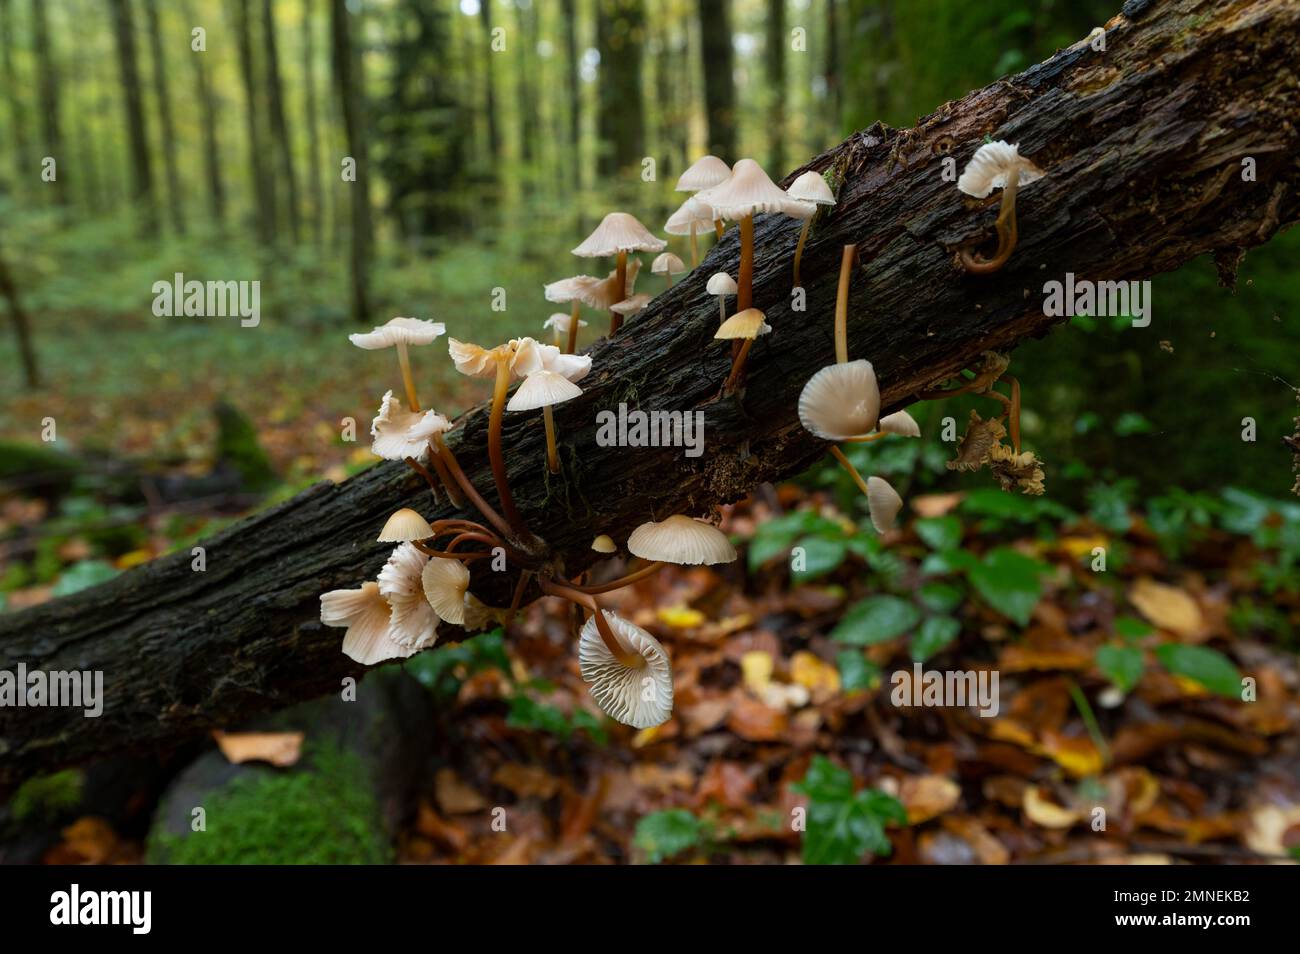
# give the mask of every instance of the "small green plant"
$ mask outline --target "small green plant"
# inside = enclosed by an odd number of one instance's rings
[[[713,840],[714,828],[710,821],[699,817],[685,809],[678,808],[654,812],[642,817],[637,824],[632,844],[650,864],[658,864],[707,845]]]
[[[14,794],[11,804],[12,815],[15,821],[21,822],[33,819],[49,822],[76,808],[81,802],[84,783],[83,773],[76,769],[67,769],[50,774],[34,777],[24,782]]]
[[[906,825],[907,812],[897,799],[877,789],[865,789],[855,792],[852,774],[823,756],[816,755],[804,779],[791,787],[794,791],[808,796],[809,801],[801,855],[806,864],[855,864],[868,852],[881,856],[888,856],[893,849],[885,830],[887,823]]]

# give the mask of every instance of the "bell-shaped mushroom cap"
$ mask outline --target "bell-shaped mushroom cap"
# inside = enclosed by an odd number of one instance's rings
[[[902,498],[888,482],[879,477],[871,476],[867,480],[868,505],[872,523],[878,532],[884,533],[894,528],[897,516],[903,505]]]
[[[749,308],[735,314],[720,325],[714,335],[715,339],[753,339],[761,335],[769,333],[772,329],[765,321],[765,314],[757,308]]]
[[[717,272],[710,277],[706,285],[706,290],[709,294],[717,296],[726,295],[735,295],[738,291],[738,286],[735,280],[728,274],[724,272]]]
[[[821,369],[806,384],[799,398],[798,413],[804,428],[823,439],[836,441],[867,434],[876,426],[880,400],[878,385],[872,364],[862,358],[851,362],[834,364]]]
[[[444,416],[433,410],[410,412],[402,410],[402,403],[390,390],[384,395],[378,415],[372,421],[372,453],[386,460],[403,460],[408,457],[419,459],[427,454],[428,442],[437,434],[443,433],[451,427],[451,422]]]
[[[432,343],[435,339],[445,333],[445,325],[441,323],[409,317],[395,317],[383,325],[375,327],[372,332],[349,334],[349,340],[355,345],[366,350],[376,350],[394,346],[399,343],[410,345],[424,345]]]
[[[877,427],[880,431],[907,437],[920,437],[920,426],[906,410],[900,410],[879,419]]]
[[[352,590],[337,590],[321,594],[321,623],[329,626],[346,627],[342,649],[343,653],[362,665],[372,665],[389,659],[408,656],[417,650],[400,646],[389,637],[391,608],[375,582],[366,582],[361,588]]]
[[[787,215],[799,221],[804,221],[812,218],[816,213],[818,208],[817,204],[806,201],[792,199],[786,203],[782,210]]]
[[[611,537],[605,534],[601,534],[594,538],[591,547],[594,551],[606,554],[616,552],[617,548],[615,543]]]
[[[597,284],[603,280],[593,276],[578,275],[544,285],[544,296],[548,301],[556,303],[566,303],[575,300],[581,301],[592,285]]]
[[[669,218],[665,224],[664,231],[671,235],[689,235],[693,227],[698,232],[701,228],[712,227],[715,217],[711,208],[694,196],[690,196],[682,204]]]
[[[581,396],[583,390],[559,373],[542,369],[528,374],[520,386],[511,397],[506,406],[509,411],[522,411],[551,406]]]
[[[565,354],[556,346],[538,342],[530,337],[512,340],[509,345],[513,350],[510,366],[513,375],[522,379],[539,370],[547,370],[561,375],[572,382],[579,381],[590,372],[592,358],[588,355]]]
[[[676,185],[676,191],[697,192],[720,184],[732,176],[732,171],[723,160],[712,155],[706,155],[695,161],[680,177]]]
[[[638,293],[610,306],[609,310],[626,317],[636,314],[645,308],[652,299],[650,295],[643,293]]]
[[[833,192],[823,176],[815,171],[810,170],[798,176],[787,190],[787,194],[793,199],[818,204],[833,205],[837,203]]]
[[[663,252],[652,261],[651,269],[653,274],[665,274],[672,275],[684,273],[687,269],[681,258],[670,252]]]
[[[646,631],[611,612],[603,611],[605,619],[619,644],[626,652],[642,657],[646,664],[639,666],[627,666],[614,655],[601,637],[594,617],[588,620],[581,632],[578,651],[582,679],[589,684],[592,696],[602,711],[621,723],[640,729],[662,724],[671,716],[673,704],[673,685],[670,659],[662,645]]]
[[[1029,160],[1019,155],[1018,144],[1012,145],[1002,141],[981,144],[957,181],[958,188],[963,192],[977,198],[985,198],[996,188],[1005,188],[1012,175],[1018,175],[1019,186],[1026,185],[1042,177],[1045,173]]]
[[[558,312],[552,314],[544,323],[543,328],[563,334],[567,334],[569,330],[572,314],[565,312]],[[578,319],[578,326],[580,329],[589,326],[585,320]]]
[[[634,555],[645,559],[684,565],[710,565],[735,561],[737,554],[726,535],[713,526],[684,515],[673,515],[660,522],[648,522],[636,528],[627,540],[627,549]]]
[[[634,217],[626,213],[616,212],[608,214],[591,234],[578,246],[572,250],[573,254],[583,257],[609,257],[621,252],[639,251],[658,252],[664,249],[667,243],[653,235]]]
[[[757,212],[783,212],[791,200],[784,190],[775,185],[758,163],[751,159],[742,159],[735,164],[731,178],[720,184],[697,195],[698,199],[711,207],[717,216],[727,219],[738,220]]]
[[[449,558],[431,557],[421,573],[421,583],[424,596],[438,618],[455,625],[463,625],[465,620],[465,601],[470,579],[470,572],[461,561]]]
[[[386,522],[378,538],[378,542],[397,543],[425,539],[433,535],[433,529],[424,517],[414,510],[404,507],[393,513]]]
[[[449,353],[453,360],[457,371],[468,376],[488,378],[495,377],[498,361],[513,359],[513,347],[508,344],[485,349],[478,345],[449,338]]]
[[[424,594],[422,582],[422,571],[430,558],[411,543],[401,543],[393,552],[378,575],[378,589],[392,608],[389,637],[405,649],[421,649],[432,645],[436,640],[437,617]]]

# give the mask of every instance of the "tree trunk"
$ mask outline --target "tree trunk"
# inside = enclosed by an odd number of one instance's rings
[[[826,23],[825,48],[823,67],[823,77],[829,109],[827,111],[831,118],[830,133],[832,139],[842,134],[842,116],[840,66],[840,48],[837,0],[825,0]]]
[[[785,19],[785,0],[767,0],[766,41],[767,79],[770,99],[766,133],[769,139],[769,147],[767,169],[772,176],[783,175],[785,164],[784,152],[786,113],[785,105],[786,89],[786,49],[789,42]]]
[[[577,166],[581,145],[581,111],[580,56],[577,38],[577,21],[576,0],[562,0],[562,16],[564,24],[566,59],[566,74],[569,124],[570,153],[574,158],[574,165]],[[576,185],[580,177],[573,174],[570,178],[571,185]]]
[[[492,0],[480,0],[480,16],[485,36],[483,48],[486,52],[484,73],[485,81],[485,109],[488,133],[488,142],[491,162],[495,167],[500,157],[500,136],[496,104],[494,71],[495,59],[495,52],[492,47],[493,39],[493,25],[491,7]]]
[[[144,0],[150,41],[153,78],[161,127],[163,153],[167,188],[168,206],[173,227],[177,233],[183,235],[186,231],[185,219],[177,159],[177,141],[172,116],[169,89],[167,83],[167,70],[161,37],[160,19],[156,0]]]
[[[0,0],[0,71],[7,94],[10,121],[8,127],[14,150],[13,154],[15,174],[18,182],[38,175],[39,168],[32,160],[26,105],[14,61],[14,49],[17,41],[12,0]]]
[[[316,89],[315,0],[304,0],[302,35],[303,40],[302,63],[304,94],[304,111],[307,125],[309,185],[311,195],[313,239],[318,247],[323,246],[324,234],[325,201],[321,167],[319,110]]]
[[[265,81],[268,98],[269,123],[273,149],[279,158],[279,176],[283,179],[286,189],[286,211],[291,241],[297,244],[300,233],[300,212],[296,174],[292,154],[292,142],[284,107],[284,97],[274,19],[271,0],[262,0],[263,37],[265,57]]]
[[[158,231],[158,216],[153,183],[150,148],[135,41],[133,18],[129,0],[109,0],[117,48],[126,122],[128,128],[132,175],[132,198],[137,203],[142,231],[147,235],[156,235]]]
[[[355,162],[355,180],[347,183],[351,197],[351,257],[352,319],[359,323],[368,322],[370,313],[369,292],[369,272],[373,239],[369,182],[369,163],[363,111],[363,76],[360,56],[352,40],[346,0],[332,0],[332,45],[334,72],[349,154]]]
[[[31,5],[34,47],[37,62],[39,101],[43,124],[45,155],[56,159],[56,178],[51,184],[56,203],[67,206],[69,199],[62,171],[57,168],[67,160],[64,150],[58,72],[51,45],[46,0],[33,0]]]
[[[2,254],[0,254],[0,295],[7,303],[23,370],[24,386],[29,389],[39,387],[40,377],[35,352],[31,341],[30,324],[28,317],[22,306],[19,294]],[[0,743],[0,752],[4,749]]]
[[[561,475],[547,476],[541,415],[508,415],[503,437],[514,501],[570,577],[592,564],[591,538],[604,532],[621,541],[646,518],[705,513],[714,505],[742,498],[757,484],[797,475],[826,453],[827,445],[800,427],[795,407],[804,382],[834,359],[832,319],[842,245],[857,242],[863,255],[849,297],[848,353],[873,361],[888,413],[992,350],[1004,351],[1067,320],[1044,315],[1039,289],[1068,271],[1087,279],[1137,280],[1213,252],[1224,268],[1300,216],[1300,125],[1276,119],[1300,114],[1300,92],[1285,69],[1263,68],[1300,58],[1300,6],[1288,0],[1240,0],[1206,18],[1204,0],[1172,0],[1162,4],[1136,4],[1109,22],[1104,56],[1080,41],[1036,67],[944,106],[907,131],[871,126],[796,171],[830,172],[840,203],[814,225],[802,264],[807,313],[792,312],[790,263],[800,223],[779,215],[760,216],[755,227],[754,301],[774,328],[750,353],[749,388],[737,397],[717,398],[731,355],[713,340],[718,303],[704,289],[704,276],[738,268],[738,232],[731,229],[696,271],[659,296],[615,338],[597,342],[585,394],[557,408],[556,422],[565,439]],[[388,514],[400,506],[418,507],[432,520],[452,515],[448,505],[431,506],[424,484],[397,464],[380,464],[340,484],[322,483],[205,541],[206,572],[192,572],[189,551],[162,558],[95,588],[0,618],[0,658],[37,670],[103,670],[105,714],[94,720],[71,708],[0,709],[0,783],[126,748],[154,748],[313,695],[339,690],[340,679],[361,671],[339,652],[343,631],[318,624],[319,593],[374,577],[389,549],[372,542]],[[970,275],[954,266],[954,252],[990,238],[997,206],[968,201],[940,174],[945,151],[963,165],[986,135],[1014,142],[1048,174],[1019,193],[1019,245],[1005,268],[992,274]],[[707,452],[690,459],[679,449],[598,446],[595,414],[622,401],[650,410],[703,411]],[[462,417],[448,438],[470,478],[490,496],[486,410],[480,406]],[[474,592],[497,606],[508,601],[515,571],[475,574]],[[1242,158],[1257,163],[1255,181],[1242,181]],[[368,407],[377,395],[356,395]]]
[[[191,50],[188,57],[193,65],[196,99],[199,104],[203,136],[204,165],[208,187],[209,210],[215,226],[219,229],[224,226],[226,202],[220,148],[217,133],[217,101],[208,72],[205,58],[209,53]],[[194,14],[192,2],[187,1],[184,8],[186,21],[191,29],[199,24]]]
[[[733,40],[730,22],[730,0],[698,0],[698,7],[706,114],[708,130],[708,152],[733,164],[739,157],[736,153],[736,93],[733,76]]]
[[[643,34],[646,27],[643,0],[609,0],[597,6],[597,44],[601,56],[598,87],[600,147],[598,169],[601,175],[612,176],[629,167],[639,164],[645,154],[644,118],[641,86]]]
[[[249,153],[249,170],[257,205],[254,211],[259,239],[263,245],[269,248],[275,245],[278,230],[274,176],[267,167],[263,142],[263,131],[254,50],[252,17],[249,5],[251,0],[235,0],[235,18],[241,79],[246,99],[246,131]]]
[[[515,60],[513,64],[516,77],[516,104],[519,120],[520,156],[524,163],[531,163],[537,143],[537,109],[532,89],[536,79],[535,66],[536,50],[532,35],[535,31],[530,28],[530,19],[536,12],[516,4],[515,13],[516,35],[513,39]],[[532,173],[531,166],[525,172]]]

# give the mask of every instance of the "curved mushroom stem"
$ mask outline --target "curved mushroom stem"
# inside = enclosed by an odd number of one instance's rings
[[[532,574],[530,570],[523,570],[513,593],[510,606],[502,623],[503,629],[508,629],[519,609],[522,603],[522,598]]]
[[[541,589],[549,595],[559,596],[591,611],[598,631],[605,645],[620,663],[629,668],[643,668],[646,664],[645,658],[638,654],[625,650],[610,628],[597,600],[592,596],[567,585],[557,583],[552,580],[540,578],[538,582]]]
[[[615,302],[622,302],[626,297],[627,252],[620,250],[617,255],[616,276],[616,291]],[[614,335],[622,325],[623,317],[611,309],[609,335]]]
[[[396,346],[397,355],[410,410],[416,412],[421,410],[418,400],[409,360],[408,347],[405,341],[397,341]]]
[[[846,244],[843,248],[835,312],[835,342],[837,363],[848,363],[847,326],[847,317],[849,290],[852,274],[852,266],[857,253],[857,244]]]
[[[423,553],[428,556],[443,559],[451,559],[466,563],[490,557],[491,553],[486,551],[460,552],[438,550],[418,541],[411,541],[414,546]]]
[[[492,507],[487,503],[464,473],[453,453],[441,436],[435,437],[439,454],[443,457],[448,470],[469,500],[479,511],[501,534],[508,536],[512,533],[512,526]]]
[[[504,409],[510,382],[509,362],[498,358],[494,391],[490,413],[488,442],[489,458],[502,509],[509,524],[517,534],[526,539],[532,536],[515,505],[510,491],[503,453],[501,435]]]
[[[415,471],[421,475],[428,485],[430,492],[436,505],[438,501],[438,483],[434,478],[433,474],[416,459],[412,457],[405,457],[404,462]]]
[[[570,354],[575,353],[578,330],[580,323],[580,303],[576,298],[572,303],[568,334],[567,347],[564,352]]]
[[[592,586],[574,585],[570,587],[588,595],[597,595],[616,590],[635,583],[647,578],[658,572],[666,564],[656,561],[619,579],[602,584]]]
[[[464,531],[456,535],[446,547],[446,552],[455,552],[457,546],[462,542],[473,541],[485,543],[490,547],[505,547],[505,543],[495,536],[474,531]]]
[[[860,489],[864,496],[869,496],[869,494],[866,482],[854,466],[837,446],[832,445],[829,450],[837,459],[850,475]]]
[[[1015,215],[1015,207],[1019,181],[1019,175],[1017,171],[1004,188],[998,217],[995,224],[998,237],[997,248],[993,259],[984,259],[969,249],[961,249],[958,253],[958,262],[966,271],[976,274],[987,274],[999,270],[1009,259],[1015,248],[1018,240],[1018,228]]]
[[[429,443],[429,459],[452,504],[459,508],[464,506],[465,500],[448,471],[444,462],[438,452],[435,443],[432,439]],[[425,469],[426,481],[429,473]],[[413,465],[420,469],[418,463]]]
[[[754,251],[753,244],[754,230],[753,213],[740,219],[741,253],[738,276],[737,312],[743,311],[752,306],[752,286]]]
[[[737,354],[733,360],[733,364],[729,375],[725,381],[723,390],[725,394],[733,393],[738,387],[743,378],[743,372],[746,360],[754,342],[755,338],[748,338],[743,341]]]
[[[1016,377],[1004,374],[1004,379],[1011,384],[1011,406],[1009,414],[1009,424],[1010,432],[1013,442],[1014,450],[1018,455],[1021,451],[1020,429],[1021,395],[1020,383]]]
[[[699,254],[696,227],[696,225],[693,221],[690,228],[690,244],[691,250],[692,268],[697,267],[699,263]]]
[[[810,228],[811,218],[804,220],[796,248],[793,264],[793,281],[794,287],[801,287],[800,267],[802,255]]]
[[[560,470],[556,440],[554,419],[551,405],[543,406],[543,410],[547,447],[547,459],[549,471],[553,474],[558,474]]]

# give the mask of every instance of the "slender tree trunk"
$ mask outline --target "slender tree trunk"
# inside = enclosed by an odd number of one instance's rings
[[[25,387],[30,388],[38,387],[40,382],[37,360],[31,338],[29,319],[21,303],[19,294],[2,253],[0,253],[0,295],[7,301],[18,350],[23,369]]]
[[[308,145],[308,182],[311,193],[312,223],[313,239],[318,247],[323,245],[325,208],[321,153],[319,117],[316,83],[316,61],[315,18],[318,8],[318,0],[304,0],[302,39],[302,63],[304,94],[304,114],[306,118]]]
[[[597,5],[597,38],[601,58],[599,76],[600,161],[598,167],[602,175],[614,175],[630,166],[638,164],[645,155],[644,106],[642,94],[642,57],[645,20],[643,0],[608,0]]]
[[[275,246],[278,231],[274,179],[266,161],[254,51],[250,0],[235,0],[236,28],[241,77],[246,99],[246,133],[249,151],[249,170],[257,205],[255,216],[259,239],[264,246],[270,248]]]
[[[183,195],[180,184],[177,157],[177,139],[172,117],[170,94],[167,82],[167,70],[161,35],[160,19],[156,0],[144,0],[149,34],[155,95],[159,112],[169,211],[173,227],[177,233],[183,235],[186,231]]]
[[[562,0],[562,13],[564,25],[567,74],[566,72],[569,125],[569,137],[572,156],[578,156],[581,144],[581,131],[582,111],[581,107],[580,58],[577,36],[578,21],[576,7],[576,0]]]
[[[14,60],[14,48],[16,44],[16,34],[12,0],[0,0],[0,73],[7,96],[10,121],[9,129],[13,144],[13,153],[15,173],[18,181],[36,182],[39,168],[33,161],[29,137],[27,108],[24,99],[24,91],[19,79]]]
[[[369,162],[364,109],[364,79],[359,52],[352,40],[346,0],[332,0],[332,45],[334,72],[349,153],[355,163],[356,180],[347,184],[351,192],[351,251],[352,319],[359,323],[368,322],[370,317],[369,280],[373,238],[369,183]]]
[[[513,49],[516,84],[521,159],[527,163],[532,161],[537,143],[537,106],[533,92],[533,85],[536,81],[535,69],[536,51],[532,36],[534,31],[530,29],[530,18],[535,17],[535,11],[518,4],[515,8],[516,32]]]
[[[495,167],[500,155],[500,136],[497,113],[494,72],[495,56],[491,46],[493,39],[492,0],[480,0],[480,16],[485,36],[483,46],[485,57],[485,107],[490,155],[490,160]]]
[[[769,145],[767,172],[774,177],[783,175],[785,166],[786,96],[786,50],[789,40],[786,29],[785,0],[767,0],[766,45],[767,75],[770,99],[766,134]]]
[[[736,153],[736,94],[733,76],[733,38],[730,22],[730,0],[697,0],[699,19],[706,113],[708,128],[708,151],[732,164],[738,157]]]
[[[48,8],[46,0],[33,0],[31,5],[34,46],[37,64],[40,111],[42,115],[45,155],[56,160],[56,179],[50,184],[56,202],[61,205],[69,204],[69,195],[65,183],[63,167],[67,159],[65,155],[61,114],[61,104],[58,72],[51,44],[48,20]]]
[[[279,173],[285,184],[287,205],[286,210],[291,240],[297,244],[300,233],[300,212],[297,183],[292,153],[292,141],[284,107],[285,100],[279,62],[278,46],[271,0],[262,0],[263,37],[265,56],[265,82],[268,93],[268,105],[272,146],[279,159]]]
[[[826,41],[823,74],[827,100],[827,111],[830,121],[830,133],[833,139],[841,134],[842,118],[840,59],[839,21],[837,6],[838,0],[825,0],[826,24]]]
[[[120,78],[123,95],[126,124],[128,128],[132,175],[132,198],[136,202],[142,230],[145,235],[156,235],[159,229],[157,205],[152,175],[151,156],[135,40],[134,24],[129,0],[109,0],[118,54]]]
[[[192,64],[195,87],[195,98],[199,106],[203,139],[204,165],[207,184],[209,212],[218,231],[224,227],[226,210],[226,198],[223,177],[223,168],[217,131],[218,104],[208,71],[206,58],[210,53],[191,50],[188,57]],[[186,21],[190,29],[201,25],[196,19],[191,0],[186,0],[184,9]]]

